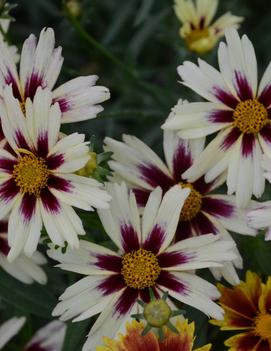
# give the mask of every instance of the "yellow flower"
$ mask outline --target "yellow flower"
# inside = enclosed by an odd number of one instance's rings
[[[180,35],[186,42],[188,49],[199,54],[203,54],[211,50],[216,44],[219,38],[223,36],[226,28],[229,27],[233,27],[238,28],[243,19],[242,17],[235,16],[228,12],[223,15],[211,24],[211,22],[216,12],[218,4],[218,0],[194,0],[175,0],[175,5],[174,7],[176,15],[183,24],[180,30]]]
[[[217,285],[221,293],[220,302],[225,311],[224,321],[212,320],[211,323],[220,327],[221,330],[228,330],[235,331],[238,333],[226,340],[225,345],[230,347],[229,351],[249,351],[253,350],[262,351],[271,351],[271,277],[268,278],[266,284],[262,283],[260,277],[256,274],[249,271],[246,274],[246,281],[241,283],[233,288],[228,288],[221,285]]]
[[[126,335],[122,335],[120,334],[117,340],[113,340],[106,337],[103,338],[104,344],[105,345],[96,347],[96,351],[168,351],[192,351],[193,349],[195,327],[193,322],[189,324],[187,320],[178,319],[175,325],[180,334],[176,334],[165,327],[164,331],[165,337],[161,342],[154,332],[150,332],[143,336],[141,335],[144,328],[144,323],[142,322],[133,321],[126,324]],[[209,351],[211,347],[211,344],[209,344],[194,350],[195,351]]]

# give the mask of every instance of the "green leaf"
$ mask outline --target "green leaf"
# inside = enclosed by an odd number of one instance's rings
[[[37,284],[27,285],[20,282],[12,277],[2,270],[0,268],[0,297],[23,312],[29,314],[33,314],[45,318],[51,318],[51,313],[57,302],[56,298],[51,294],[46,286],[42,286]]]
[[[68,325],[64,342],[62,349],[62,351],[72,351],[81,349],[82,345],[81,344],[87,334],[87,329],[89,324],[89,320],[85,320],[85,321],[73,323],[71,321]]]
[[[150,11],[154,3],[154,0],[143,0],[140,8],[136,17],[134,24],[134,26],[138,26],[147,19],[150,13]]]

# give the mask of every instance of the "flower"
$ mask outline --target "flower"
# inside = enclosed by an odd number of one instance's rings
[[[207,345],[193,350],[195,326],[193,322],[189,324],[187,319],[183,320],[179,318],[175,325],[179,333],[178,335],[174,333],[167,328],[165,328],[165,338],[161,342],[154,332],[149,332],[146,336],[142,336],[142,332],[144,329],[144,323],[135,321],[126,324],[126,335],[119,335],[117,340],[113,340],[106,337],[103,338],[104,346],[98,346],[95,351],[133,351],[137,350],[144,351],[193,351],[209,351],[211,347],[211,343]]]
[[[26,40],[23,45],[20,62],[19,74],[12,56],[7,48],[5,43],[0,38],[0,49],[1,53],[0,60],[1,83],[0,96],[2,89],[11,84],[12,86],[14,97],[18,99],[24,112],[27,98],[34,99],[38,87],[47,88],[52,90],[59,75],[63,62],[63,58],[61,54],[61,47],[55,48],[55,40],[53,28],[45,28],[41,31],[38,43],[36,38],[32,33]],[[52,103],[59,102],[62,117],[61,122],[64,123],[80,121],[96,117],[97,114],[104,109],[98,104],[108,99],[110,96],[108,89],[102,86],[95,86],[98,76],[90,75],[92,76],[77,77],[61,85],[53,91],[53,96]]]
[[[268,279],[265,285],[257,274],[247,271],[246,276],[246,280],[241,282],[238,286],[231,288],[224,287],[223,285],[217,285],[221,293],[220,302],[225,311],[225,319],[221,321],[215,320],[211,323],[219,326],[222,331],[236,331],[237,334],[226,340],[225,345],[230,347],[230,351],[251,351],[249,350],[266,351],[271,350],[271,276]]]
[[[176,15],[183,24],[180,30],[180,35],[185,41],[189,50],[202,54],[203,54],[213,49],[217,42],[224,34],[226,27],[233,27],[238,28],[243,19],[244,18],[235,16],[228,12],[219,18],[212,24],[211,23],[218,7],[218,0],[196,0],[195,2],[192,0],[175,0],[174,8]]]
[[[9,46],[6,42],[5,44],[7,48],[7,49],[12,57],[13,61],[13,62],[17,63],[19,61],[19,57],[18,50],[16,46]],[[0,25],[4,33],[7,33],[10,25],[10,19],[0,19]],[[4,42],[4,38],[1,32],[0,33],[0,37]]]
[[[87,276],[68,288],[60,297],[60,301],[53,312],[53,316],[60,316],[61,321],[74,318],[74,321],[80,321],[102,312],[93,326],[82,351],[92,350],[101,343],[102,333],[106,332],[109,337],[115,337],[131,314],[137,313],[139,308],[136,302],[139,297],[145,302],[149,301],[149,287],[153,290],[156,297],[161,296],[164,288],[173,297],[184,303],[191,305],[209,315],[222,318],[223,310],[212,301],[218,297],[217,290],[214,286],[196,275],[191,270],[204,267],[217,266],[222,262],[234,259],[236,255],[232,252],[233,243],[226,241],[220,241],[219,237],[211,234],[200,237],[190,238],[171,245],[174,236],[182,206],[189,193],[189,189],[183,189],[179,186],[172,187],[162,198],[162,191],[159,187],[151,193],[141,218],[134,193],[127,190],[127,185],[108,184],[108,190],[112,197],[111,209],[98,211],[102,223],[107,233],[120,251],[115,252],[99,245],[85,241],[81,241],[79,250],[69,250],[64,254],[59,250],[50,249],[48,253],[50,257],[60,262],[59,268],[76,272]]]
[[[257,232],[247,226],[244,212],[236,207],[234,197],[220,194],[213,193],[224,181],[224,177],[219,177],[208,183],[204,180],[204,176],[199,177],[189,184],[182,175],[195,161],[200,154],[203,148],[204,140],[201,139],[189,141],[179,138],[176,133],[169,131],[165,131],[163,144],[166,164],[145,144],[135,137],[126,135],[123,136],[124,142],[119,142],[110,138],[105,138],[105,149],[112,152],[113,161],[109,162],[110,167],[115,173],[115,178],[124,180],[129,183],[135,194],[138,204],[142,206],[146,204],[149,194],[156,186],[160,186],[164,193],[177,183],[183,187],[192,189],[189,196],[184,203],[176,232],[175,239],[177,241],[193,236],[201,235],[209,233],[220,234],[227,240],[233,240],[226,229],[239,233],[252,235]],[[227,262],[223,268],[211,268],[217,279],[221,278],[221,274],[232,284],[239,284],[239,279],[236,273],[232,262]],[[235,266],[242,269],[242,259],[236,248],[236,253],[238,257],[235,261]],[[178,105],[182,104],[181,100]]]
[[[23,326],[26,320],[26,318],[25,317],[17,318],[19,317],[14,317],[3,323],[0,327],[0,350],[5,346],[10,339],[18,333]]]
[[[88,160],[88,147],[83,134],[74,133],[59,140],[59,134],[61,115],[58,103],[52,104],[52,93],[47,89],[38,88],[33,101],[26,99],[26,119],[21,109],[19,101],[13,97],[11,86],[7,86],[3,92],[4,103],[1,115],[3,131],[8,144],[8,149],[0,149],[0,198],[1,218],[11,211],[8,226],[8,243],[11,248],[7,257],[11,262],[24,250],[26,255],[31,256],[36,249],[43,224],[53,244],[63,246],[65,240],[71,247],[78,247],[79,243],[77,235],[84,235],[84,230],[80,219],[71,206],[93,211],[93,207],[100,208],[108,207],[109,196],[104,190],[100,189],[102,185],[93,179],[78,176],[73,173],[83,167]]]
[[[225,172],[227,173],[227,180],[228,194],[236,193],[236,200],[239,207],[247,207],[253,193],[257,197],[261,196],[265,187],[265,183],[261,161],[263,154],[271,155],[271,127],[270,123],[271,85],[270,75],[271,65],[269,65],[258,86],[257,81],[257,64],[253,45],[245,34],[240,40],[237,30],[227,28],[226,33],[227,46],[223,41],[219,47],[218,56],[221,73],[202,60],[198,61],[199,67],[189,61],[178,67],[178,71],[183,80],[183,84],[189,87],[209,101],[185,104],[175,111],[175,115],[166,121],[162,128],[177,131],[180,137],[192,139],[208,135],[220,131],[208,145],[191,167],[183,175],[190,183],[205,173],[205,180],[209,182],[214,180],[217,176]]]
[[[28,343],[24,346],[23,351],[35,351],[33,350],[42,351],[61,351],[63,346],[66,329],[66,325],[59,321],[53,321],[48,324],[37,331]],[[17,334],[26,322],[26,318],[24,317],[18,318],[14,317],[3,324],[0,328],[0,349],[13,337]]]
[[[28,257],[21,253],[12,263],[7,260],[7,256],[9,252],[8,239],[8,220],[6,219],[0,221],[0,267],[15,278],[26,284],[31,284],[35,281],[41,284],[46,284],[47,280],[47,277],[44,271],[40,266],[47,262],[46,258],[39,252],[34,253],[31,258]]]

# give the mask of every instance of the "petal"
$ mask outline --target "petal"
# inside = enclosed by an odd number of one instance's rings
[[[247,332],[247,333],[238,334],[226,340],[225,345],[228,346],[232,347],[233,349],[240,350],[248,351],[251,350],[257,350],[259,349],[255,347],[260,343],[260,337],[256,336],[251,333]]]
[[[8,321],[1,325],[0,330],[0,348],[4,347],[7,342],[14,336],[18,333],[25,323],[26,322],[26,318],[24,317],[19,318],[15,317],[8,320]]]

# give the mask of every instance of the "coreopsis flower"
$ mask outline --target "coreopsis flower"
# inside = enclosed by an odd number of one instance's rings
[[[219,326],[222,331],[235,331],[235,335],[226,340],[225,345],[229,347],[231,351],[249,351],[253,350],[262,351],[266,351],[271,350],[271,276],[264,285],[259,276],[255,273],[248,271],[246,274],[246,280],[233,288],[227,288],[220,284],[218,287],[221,293],[220,302],[225,311],[225,319],[220,321],[215,320],[211,323]]]
[[[41,284],[46,284],[47,280],[47,277],[44,271],[40,266],[47,262],[46,258],[38,251],[33,254],[31,258],[21,253],[13,262],[10,262],[6,259],[10,249],[8,245],[8,220],[1,220],[0,223],[0,267],[13,277],[26,284],[30,284],[35,281]]]
[[[66,325],[59,321],[53,321],[48,324],[40,329],[36,332],[28,343],[23,347],[22,351],[61,351],[63,346],[66,329]],[[16,317],[11,319],[5,323],[0,327],[0,349],[7,344],[9,340],[17,334],[26,322],[26,317],[16,318]]]
[[[178,334],[174,333],[166,327],[164,333],[165,334],[164,339],[160,340],[154,332],[150,332],[144,336],[141,336],[145,326],[143,322],[132,321],[132,322],[126,324],[126,330],[125,335],[120,335],[115,340],[105,337],[103,339],[104,345],[98,346],[95,351],[133,351],[137,350],[144,351],[195,351],[209,351],[211,347],[211,344],[206,345],[196,349],[193,348],[195,336],[194,337],[195,327],[194,322],[189,324],[187,319],[183,320],[179,318],[175,324]]]
[[[59,250],[51,249],[48,253],[50,257],[60,262],[59,268],[76,272],[87,276],[68,288],[60,297],[60,301],[53,312],[53,316],[60,316],[61,321],[73,318],[73,321],[80,321],[101,312],[89,334],[83,350],[94,350],[97,345],[101,344],[101,338],[105,333],[110,337],[115,337],[116,333],[124,326],[127,319],[131,314],[138,313],[138,297],[145,301],[149,301],[149,287],[153,290],[155,295],[159,297],[165,289],[169,295],[206,313],[217,318],[222,318],[223,310],[212,301],[218,297],[217,289],[211,284],[195,275],[191,270],[204,267],[217,266],[222,262],[234,259],[235,255],[232,250],[233,244],[228,241],[220,241],[218,236],[210,234],[200,237],[186,239],[175,244],[171,244],[174,236],[182,206],[190,190],[175,186],[170,189],[162,198],[162,189],[158,188],[152,192],[141,217],[136,202],[134,193],[128,191],[124,183],[120,184],[108,184],[108,190],[112,197],[111,209],[98,211],[102,223],[107,233],[120,251],[115,252],[99,245],[85,241],[81,241],[79,250],[69,250],[64,254]]]
[[[178,67],[178,71],[183,80],[183,84],[192,89],[208,101],[185,104],[175,111],[175,116],[167,120],[161,128],[178,131],[178,136],[189,139],[209,135],[215,132],[220,131],[199,156],[192,166],[183,175],[190,183],[205,174],[205,181],[213,181],[218,175],[227,172],[227,180],[228,194],[236,193],[236,200],[239,207],[247,207],[253,193],[257,197],[261,196],[265,187],[265,182],[261,162],[263,154],[271,155],[271,127],[270,122],[271,84],[270,75],[271,65],[269,65],[261,80],[259,86],[257,80],[257,63],[253,45],[245,34],[241,39],[235,29],[226,29],[226,44],[222,42],[219,47],[218,54],[220,72],[202,60],[198,61],[198,66],[188,61]]]
[[[108,89],[102,86],[95,86],[98,77],[94,75],[77,77],[61,85],[57,88],[53,90],[55,84],[60,73],[63,62],[63,58],[61,54],[61,47],[55,48],[55,40],[53,28],[45,28],[40,32],[39,41],[32,33],[26,40],[23,45],[20,61],[19,74],[13,58],[5,43],[0,39],[0,96],[7,85],[12,85],[14,97],[19,100],[23,112],[27,98],[33,100],[38,87],[47,88],[53,91],[53,96],[52,103],[58,102],[61,110],[62,116],[61,122],[64,123],[80,121],[96,117],[97,114],[104,109],[98,104],[108,99],[110,95]]]
[[[9,52],[12,57],[14,62],[16,63],[19,61],[19,57],[18,50],[16,46],[10,46],[6,43],[5,43]],[[10,23],[10,19],[0,19],[0,25],[4,33],[7,33],[9,29]],[[0,37],[4,42],[4,38],[0,31]]]
[[[8,243],[11,248],[7,257],[12,261],[23,251],[30,257],[36,249],[43,224],[52,242],[62,247],[65,241],[72,247],[78,247],[79,241],[77,236],[85,233],[80,219],[71,206],[93,211],[93,208],[106,208],[110,199],[109,195],[101,189],[102,185],[93,179],[79,176],[73,173],[83,167],[88,160],[88,147],[83,134],[74,133],[59,139],[59,133],[61,118],[61,113],[58,103],[52,104],[52,93],[47,89],[38,89],[33,102],[29,99],[26,100],[26,118],[21,109],[19,101],[14,98],[11,86],[7,86],[3,94],[4,103],[1,112],[2,124],[4,135],[9,145],[8,149],[0,149],[0,209],[0,215],[2,219],[10,212],[8,227]]]
[[[235,16],[228,12],[218,18],[215,22],[211,23],[217,10],[218,4],[218,0],[175,0],[174,8],[177,17],[182,22],[182,26],[180,30],[180,35],[184,39],[189,50],[202,54],[207,52],[214,48],[218,41],[224,35],[226,27],[233,27],[238,28],[243,19],[242,17]]]
[[[17,318],[19,317],[14,317],[3,323],[0,327],[0,350],[8,343],[10,339],[14,337],[21,329],[25,323],[26,319],[25,317]]]
[[[191,190],[190,194],[186,200],[182,209],[175,236],[175,240],[177,241],[193,236],[203,235],[209,233],[220,234],[227,240],[233,240],[227,230],[227,229],[238,233],[254,235],[256,231],[248,227],[244,211],[240,210],[236,206],[234,197],[220,194],[213,193],[224,181],[225,177],[219,177],[208,183],[204,180],[204,176],[199,177],[192,182],[188,182],[182,175],[195,161],[203,149],[204,140],[197,140],[189,141],[179,138],[175,132],[165,131],[163,144],[166,164],[145,144],[134,136],[123,135],[124,142],[120,142],[110,138],[105,138],[105,149],[113,152],[112,159],[114,160],[109,162],[111,169],[115,171],[115,178],[126,180],[134,192],[139,205],[144,207],[150,193],[156,186],[160,186],[164,193],[176,184]],[[218,280],[222,275],[232,284],[239,284],[239,279],[234,267],[242,268],[242,259],[236,248],[236,253],[238,257],[234,262],[227,262],[223,268],[211,269]]]

